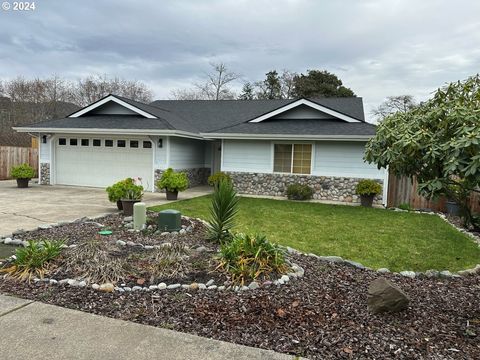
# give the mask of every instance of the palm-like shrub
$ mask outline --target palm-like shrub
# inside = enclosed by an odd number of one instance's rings
[[[51,261],[60,255],[63,245],[63,241],[54,241],[44,240],[40,242],[29,241],[27,247],[16,249],[16,258],[14,261],[12,266],[2,270],[2,272],[5,272],[22,281],[30,280],[34,277],[43,278],[44,274],[48,271],[49,265]]]
[[[285,261],[285,251],[279,246],[268,241],[265,235],[256,235],[252,236],[243,234],[236,234],[231,242],[222,245],[220,252],[221,261],[219,267],[223,269],[229,273],[233,282],[243,284],[247,281],[254,280],[259,278],[268,279],[273,274],[277,275],[287,272],[288,268]]]
[[[238,212],[238,200],[239,200],[231,182],[222,180],[215,187],[212,199],[212,203],[210,209],[210,219],[208,222],[208,238],[213,241],[220,243],[227,241],[231,238],[231,231],[235,225],[235,218]]]

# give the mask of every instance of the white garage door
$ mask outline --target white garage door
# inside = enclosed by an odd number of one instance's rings
[[[75,137],[60,137],[56,140],[55,163],[55,184],[100,187],[106,187],[118,181],[128,177],[141,177],[143,186],[147,190],[152,191],[153,161],[153,143],[149,139]]]

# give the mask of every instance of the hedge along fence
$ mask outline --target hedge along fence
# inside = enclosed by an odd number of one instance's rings
[[[11,179],[10,171],[12,167],[25,163],[29,164],[31,166],[35,169],[36,176],[38,176],[38,149],[26,147],[0,146],[0,180]]]
[[[387,207],[397,207],[401,204],[406,203],[410,204],[414,209],[430,209],[434,211],[440,211],[445,212],[446,210],[445,204],[447,199],[443,197],[435,200],[429,200],[419,195],[417,191],[418,185],[417,180],[412,181],[407,177],[398,177],[389,173]],[[480,213],[480,193],[472,192],[470,196],[470,208],[473,213]]]

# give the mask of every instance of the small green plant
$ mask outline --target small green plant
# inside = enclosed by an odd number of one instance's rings
[[[375,195],[381,193],[382,189],[382,186],[377,182],[373,180],[369,179],[364,179],[360,181],[359,182],[356,187],[356,194],[361,195]]]
[[[106,193],[107,191],[109,201],[114,203],[120,200],[125,198],[126,194],[127,187],[131,185],[134,185],[134,180],[131,178],[127,178],[125,179],[120,181],[106,188]]]
[[[238,202],[239,200],[231,182],[221,180],[215,188],[213,193],[211,206],[210,209],[210,219],[208,222],[208,238],[213,241],[220,243],[227,241],[231,239],[231,231],[235,225],[235,221],[238,211]]]
[[[402,204],[398,205],[398,208],[402,210],[408,211],[412,211],[414,210],[412,206],[408,203],[400,203]]]
[[[29,280],[29,281],[34,277],[43,278],[49,267],[50,262],[60,255],[64,242],[62,241],[53,241],[45,240],[38,242],[30,240],[27,246],[16,250],[15,259],[12,266],[1,270],[22,281]]]
[[[222,245],[220,251],[220,263],[219,268],[223,269],[229,273],[233,282],[243,284],[248,281],[259,279],[268,279],[273,274],[278,275],[286,272],[288,269],[285,259],[285,250],[279,246],[268,241],[265,235],[256,235],[252,236],[243,234],[236,234],[231,242]]]
[[[141,200],[144,194],[144,189],[142,185],[137,185],[134,183],[125,186],[125,190],[123,199],[121,200]]]
[[[182,172],[174,172],[173,168],[168,168],[162,175],[160,179],[156,184],[158,189],[165,189],[170,192],[180,192],[185,190],[189,187],[189,182],[186,174]]]
[[[208,183],[210,186],[214,186],[219,185],[217,184],[221,181],[233,182],[232,181],[231,177],[227,174],[223,172],[216,172],[216,173],[208,177]]]
[[[295,200],[307,200],[312,198],[314,191],[312,188],[307,185],[303,184],[301,184],[295,183],[297,184],[292,184],[288,186],[286,192],[288,199]]]
[[[20,165],[12,167],[11,170],[11,176],[16,179],[30,179],[34,177],[35,175],[35,170],[29,165],[25,163]]]

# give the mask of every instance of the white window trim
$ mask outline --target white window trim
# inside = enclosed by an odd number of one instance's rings
[[[305,105],[309,107],[340,119],[349,122],[362,122],[359,120],[339,112],[305,99],[300,99],[289,104],[277,109],[258,117],[248,121],[252,123],[257,123],[268,119],[280,114],[297,107],[301,105]]]
[[[308,176],[313,176],[314,172],[315,150],[315,142],[294,141],[296,142],[286,141],[271,141],[271,172],[274,174],[284,175],[287,174],[291,175]],[[309,174],[305,173],[293,173],[293,163],[294,145],[297,144],[306,144],[311,145],[312,149],[311,157],[310,172]],[[292,145],[291,172],[274,172],[275,146],[277,144],[282,145]]]
[[[157,118],[157,117],[134,106],[129,104],[124,101],[119,99],[112,95],[110,95],[74,113],[68,117],[76,118],[81,116],[111,101],[112,101],[134,112],[147,118],[151,118],[153,119]]]

